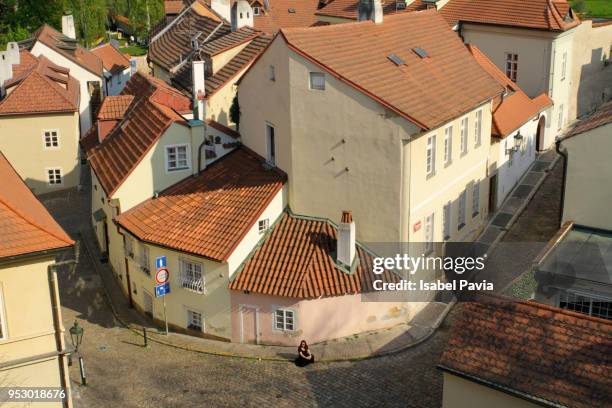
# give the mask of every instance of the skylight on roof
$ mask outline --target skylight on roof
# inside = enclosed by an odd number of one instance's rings
[[[403,65],[405,65],[405,61],[401,58],[395,54],[390,54],[387,58],[392,61],[392,62],[398,66]]]
[[[419,47],[415,47],[417,48],[413,48],[413,51],[421,58],[427,58],[428,56],[427,52],[423,49]]]
[[[289,8],[288,11],[290,13],[294,13],[296,12],[295,8]]]

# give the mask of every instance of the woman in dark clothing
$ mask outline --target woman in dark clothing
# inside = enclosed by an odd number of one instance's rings
[[[310,353],[308,346],[305,340],[302,340],[298,349],[298,356],[295,361],[295,364],[300,367],[303,367],[309,364],[314,363],[315,359],[313,354]]]

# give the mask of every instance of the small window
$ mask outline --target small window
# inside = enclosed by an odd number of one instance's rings
[[[310,72],[309,77],[310,75],[310,89],[315,90],[325,90],[325,77],[324,73],[316,72]]]
[[[481,146],[480,145],[482,141],[482,110],[478,110],[476,113],[475,122],[475,147]]]
[[[283,309],[279,308],[274,311],[274,327],[276,330],[289,331],[295,331],[295,324],[294,311],[290,309]]]
[[[444,159],[445,165],[447,165],[451,164],[452,160],[452,144],[453,130],[452,126],[450,126],[445,129],[444,150]]]
[[[467,192],[465,189],[461,194],[459,199],[458,216],[458,230],[460,230],[465,226],[466,220],[466,206]]]
[[[573,291],[565,291],[560,293],[558,307],[569,310],[605,319],[612,320],[612,299],[600,297],[584,295],[572,292]]]
[[[564,80],[566,76],[567,60],[567,52],[564,52],[562,55],[561,77],[561,80]]]
[[[141,254],[140,263],[141,267],[144,273],[145,273],[150,276],[150,261],[149,248],[141,242],[140,247],[140,256]]]
[[[192,310],[187,309],[187,327],[192,330],[201,331],[203,331],[203,323],[202,314],[199,312]]]
[[[429,254],[429,253],[433,252],[433,247],[434,225],[434,213],[433,213],[426,217],[425,222],[425,254]]]
[[[240,12],[240,17],[238,18],[242,19],[243,18],[243,14],[244,13]]]
[[[4,312],[4,301],[3,296],[2,287],[0,287],[0,340],[4,340],[8,337],[7,333],[6,324],[6,320]]]
[[[270,165],[275,165],[275,129],[271,124],[266,124],[266,136],[267,160]]]
[[[508,53],[506,53],[506,76],[515,83],[517,81],[518,61],[518,54]]]
[[[426,173],[428,177],[433,175],[435,172],[435,151],[436,135],[430,135],[427,140],[426,163]]]
[[[190,169],[190,161],[188,145],[186,144],[180,145],[166,146],[166,167],[168,171]]]
[[[254,6],[253,11],[254,16],[259,16],[260,14],[260,9],[259,7],[255,7]]]
[[[269,219],[262,219],[264,220],[259,220],[258,225],[258,229],[260,234],[261,234],[267,231],[269,227]]]
[[[474,186],[473,185],[472,198],[472,218],[476,217],[479,213],[480,199],[480,180],[476,180]]]
[[[182,287],[189,290],[200,294],[204,293],[205,288],[205,284],[204,277],[202,271],[202,264],[185,260],[181,260],[181,283]]]
[[[270,65],[269,68],[269,80],[274,81],[275,81],[276,78],[275,73],[275,67],[272,65]]]
[[[449,201],[444,205],[443,210],[443,230],[444,238],[445,242],[446,240],[450,239],[450,233],[451,225],[450,227],[451,219],[451,202]]]
[[[466,117],[462,119],[461,126],[461,154],[463,155],[467,153],[468,149],[468,118]]]
[[[63,181],[62,180],[62,172],[60,168],[49,168],[48,170],[47,168],[48,184],[51,185],[62,185]]]
[[[46,149],[50,149],[59,148],[59,135],[57,130],[45,130],[43,133],[43,138],[44,146]]]

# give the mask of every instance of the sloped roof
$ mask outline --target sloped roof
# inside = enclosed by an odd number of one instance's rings
[[[501,93],[503,89],[479,66],[459,38],[435,10],[417,12],[399,13],[385,17],[384,22],[377,24],[371,21],[315,27],[304,29],[284,29],[280,32],[292,50],[326,70],[331,74],[424,129],[432,129],[477,107]],[[388,58],[394,53],[406,63],[398,66]],[[417,47],[424,49],[429,57],[421,58],[412,50]]]
[[[102,60],[92,52],[72,41],[68,41],[64,35],[46,24],[42,26],[33,34],[34,38],[88,71],[101,78],[103,75],[103,67]],[[74,48],[72,50],[66,48]]]
[[[330,0],[325,6],[318,10],[317,15],[356,20],[358,19],[358,12],[359,0]],[[408,1],[405,9],[398,10],[396,5],[398,1],[394,0],[381,0],[384,15],[422,10],[426,8],[427,5],[421,0]]]
[[[264,241],[246,261],[242,269],[230,284],[229,289],[247,291],[268,295],[295,298],[317,298],[323,296],[337,296],[369,292],[373,290],[373,280],[380,279],[386,282],[394,282],[399,279],[389,271],[381,275],[374,275],[372,271],[372,256],[361,244],[357,245],[356,252],[359,262],[354,272],[348,273],[338,268],[333,255],[336,251],[337,227],[325,219],[298,216],[285,212],[271,229]]]
[[[4,155],[0,151],[0,177],[2,184],[0,191],[0,234],[2,238],[0,242],[0,259],[15,256],[43,251],[71,247],[75,242],[70,238],[28,188]]]
[[[191,101],[175,89],[161,81],[138,71],[130,79],[121,94],[135,97],[128,107],[122,119],[100,144],[92,148],[93,136],[87,133],[88,160],[107,196],[111,196],[170,125],[175,122],[186,124],[184,118],[178,113],[190,107]]]
[[[265,14],[254,15],[253,20],[255,28],[267,33],[273,34],[282,28],[309,27],[314,25],[318,20],[316,14],[319,0],[269,0],[270,6],[267,10],[262,10]]]
[[[549,0],[451,0],[441,8],[440,12],[452,27],[459,22],[465,22],[519,27],[555,31],[565,31],[580,24],[579,18],[574,14],[566,0],[555,1]]]
[[[189,0],[164,0],[164,10],[165,14],[175,15],[180,13],[183,9],[191,3],[191,1]]]
[[[507,392],[519,395],[542,405],[584,408],[609,406],[612,383],[610,376],[611,367],[609,357],[612,353],[612,322],[533,302],[526,302],[513,299],[488,296],[482,296],[474,302],[461,303],[461,312],[451,328],[451,335],[439,365],[441,369]]]
[[[111,120],[115,119],[119,120],[122,119],[127,109],[133,100],[135,96],[127,94],[129,95],[125,95],[107,96],[103,101],[98,112],[97,117],[98,120]]]
[[[23,51],[19,54],[24,57],[19,64],[14,66],[16,75],[4,83],[8,95],[0,101],[0,115],[31,114],[43,113],[76,112],[79,104],[79,82],[69,74],[69,70],[54,64],[44,56],[35,57],[27,51]]]
[[[281,188],[286,180],[286,175],[276,168],[265,168],[263,159],[242,146],[214,162],[198,175],[187,178],[164,191],[156,198],[149,199],[116,217],[116,222],[121,226],[140,239],[148,242],[219,261],[226,261],[241,240]]]
[[[490,60],[474,45],[467,45],[469,50],[484,70],[488,73],[502,86],[506,88],[507,96],[499,96],[494,99],[492,135],[503,138],[522,126],[540,112],[553,105],[552,100],[545,92],[532,99],[528,97],[522,89],[517,84],[512,81]]]
[[[130,63],[129,59],[112,45],[109,43],[107,43],[92,49],[91,52],[98,56],[102,60],[104,69],[114,74],[114,73],[121,72],[126,69],[130,67]]]
[[[594,113],[587,117],[579,121],[576,126],[569,131],[562,139],[566,139],[583,133],[596,128],[602,126],[612,123],[612,101],[609,101],[598,108]]]
[[[250,41],[261,34],[261,32],[248,26],[244,26],[239,29],[212,41],[206,43],[200,48],[200,52],[212,56],[214,56],[228,50]]]

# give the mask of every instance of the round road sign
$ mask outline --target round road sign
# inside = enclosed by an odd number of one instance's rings
[[[155,276],[156,282],[159,284],[163,284],[167,282],[169,278],[169,273],[167,269],[165,268],[160,268],[157,272]]]

